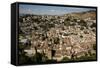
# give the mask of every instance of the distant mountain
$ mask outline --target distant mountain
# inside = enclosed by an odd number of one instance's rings
[[[91,11],[80,12],[70,13],[71,16],[81,19],[91,18],[92,19],[96,19],[96,11],[94,10],[89,10]],[[66,13],[65,15],[67,15]]]

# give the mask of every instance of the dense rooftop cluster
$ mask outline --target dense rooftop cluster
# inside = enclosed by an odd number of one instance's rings
[[[40,61],[41,62],[46,62],[48,60],[54,60],[58,62],[65,61],[66,58],[70,60],[71,59],[76,59],[85,56],[90,56],[96,54],[96,23],[96,19],[90,16],[83,18],[81,14],[80,18],[79,16],[75,16],[75,14],[66,14],[61,16],[51,15],[29,15],[19,16],[19,54],[20,56],[24,53],[25,56],[27,56],[32,59],[32,57],[36,58],[37,59],[32,61],[36,62],[38,58],[37,57],[41,55],[43,57],[38,57],[41,58]],[[85,12],[84,14],[86,14]]]

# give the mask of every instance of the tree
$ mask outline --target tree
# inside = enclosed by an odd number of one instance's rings
[[[87,24],[84,20],[80,20],[79,24],[82,26],[88,27],[87,26]]]
[[[93,44],[93,50],[96,50],[97,49],[96,44]]]
[[[59,44],[59,40],[61,40],[57,37],[55,37],[54,40],[54,44]]]
[[[71,52],[70,50],[71,56],[71,60],[74,60],[75,56],[76,57],[74,49],[74,47],[75,46],[71,45]]]
[[[67,57],[62,57],[64,58],[60,61],[66,61],[64,62],[68,61],[70,61],[72,60]]]
[[[49,39],[50,44],[48,44],[51,50],[51,58],[53,61],[53,57],[55,53],[55,50],[53,49],[55,41],[54,43],[54,37],[50,38]]]
[[[96,27],[96,23],[94,23],[90,26],[91,28]]]

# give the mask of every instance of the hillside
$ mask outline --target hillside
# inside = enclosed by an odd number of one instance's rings
[[[28,15],[20,16],[19,19],[19,52],[20,58],[24,57],[22,55],[22,54],[26,57],[31,60],[32,63],[37,62],[52,62],[50,61],[57,62],[75,61],[90,60],[95,60],[96,58],[96,12],[92,11],[87,11],[89,12],[84,12],[76,13],[66,14],[62,16],[48,15]],[[20,59],[19,63],[22,64],[23,62],[24,64],[23,59]],[[36,58],[37,54],[39,55],[38,58],[39,59]],[[36,60],[31,59],[33,58],[36,59]],[[39,57],[40,56],[42,57]]]
[[[96,12],[94,11],[89,11],[85,12],[77,13],[72,13],[69,15],[76,17],[80,19],[83,19],[90,18],[95,20],[96,18]]]

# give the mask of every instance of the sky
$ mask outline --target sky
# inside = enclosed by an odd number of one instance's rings
[[[61,15],[74,12],[80,12],[92,10],[96,10],[95,9],[91,8],[85,8],[73,7],[69,7],[55,6],[51,6],[37,5],[30,5],[20,4],[19,7],[19,14],[30,14],[43,15]]]

